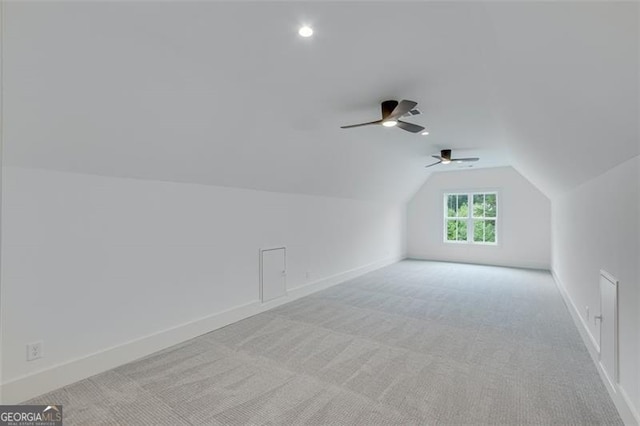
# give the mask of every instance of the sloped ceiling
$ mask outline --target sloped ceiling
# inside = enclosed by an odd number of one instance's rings
[[[5,6],[5,36],[3,42],[4,164],[115,176],[198,183],[342,197],[405,202],[435,169],[423,169],[441,148],[452,148],[455,155],[481,156],[477,167],[512,165],[550,197],[603,172],[639,152],[638,123],[638,3],[276,2],[257,2],[168,2],[58,3],[9,2]],[[377,119],[381,100],[416,99],[423,114],[407,120],[429,127],[429,137],[378,127],[341,130],[338,126]],[[305,22],[316,29],[312,39],[300,39],[296,29]]]

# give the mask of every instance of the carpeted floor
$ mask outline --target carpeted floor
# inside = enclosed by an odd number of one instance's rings
[[[34,403],[64,403],[65,424],[179,425],[258,424],[288,425],[463,424],[548,424],[577,425],[622,423],[551,278],[547,272],[420,261],[403,261],[120,367],[30,401]]]

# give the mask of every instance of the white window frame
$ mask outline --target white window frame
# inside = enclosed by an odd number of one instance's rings
[[[499,218],[501,209],[500,204],[500,195],[498,190],[481,190],[463,191],[456,191],[444,192],[442,197],[443,203],[443,242],[449,244],[466,244],[490,246],[499,246],[499,227],[500,220]],[[473,199],[474,195],[495,195],[496,199],[496,217],[473,217]],[[495,242],[478,242],[473,239],[474,234],[473,230],[474,219],[479,220],[495,220]],[[448,217],[448,197],[451,195],[467,195],[468,208],[468,217]],[[448,240],[448,220],[462,220],[466,221],[467,229],[467,240]]]

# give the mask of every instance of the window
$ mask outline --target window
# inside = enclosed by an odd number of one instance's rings
[[[485,244],[497,244],[497,193],[493,192],[482,193],[448,193],[444,195],[444,206],[445,242],[455,242]]]

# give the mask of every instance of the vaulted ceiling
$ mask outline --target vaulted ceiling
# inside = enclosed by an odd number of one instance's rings
[[[603,172],[639,153],[638,3],[530,2],[260,2],[8,2],[4,8],[3,73],[4,164],[115,176],[176,181],[342,197],[406,201],[433,171],[446,167],[423,168],[441,148],[452,148],[455,155],[482,157],[475,167],[511,165],[551,197]],[[380,102],[387,99],[413,99],[423,114],[407,119],[430,129],[427,137],[377,126],[343,130],[339,126],[378,119]],[[297,36],[297,28],[304,23],[312,25],[316,34],[307,40]]]

